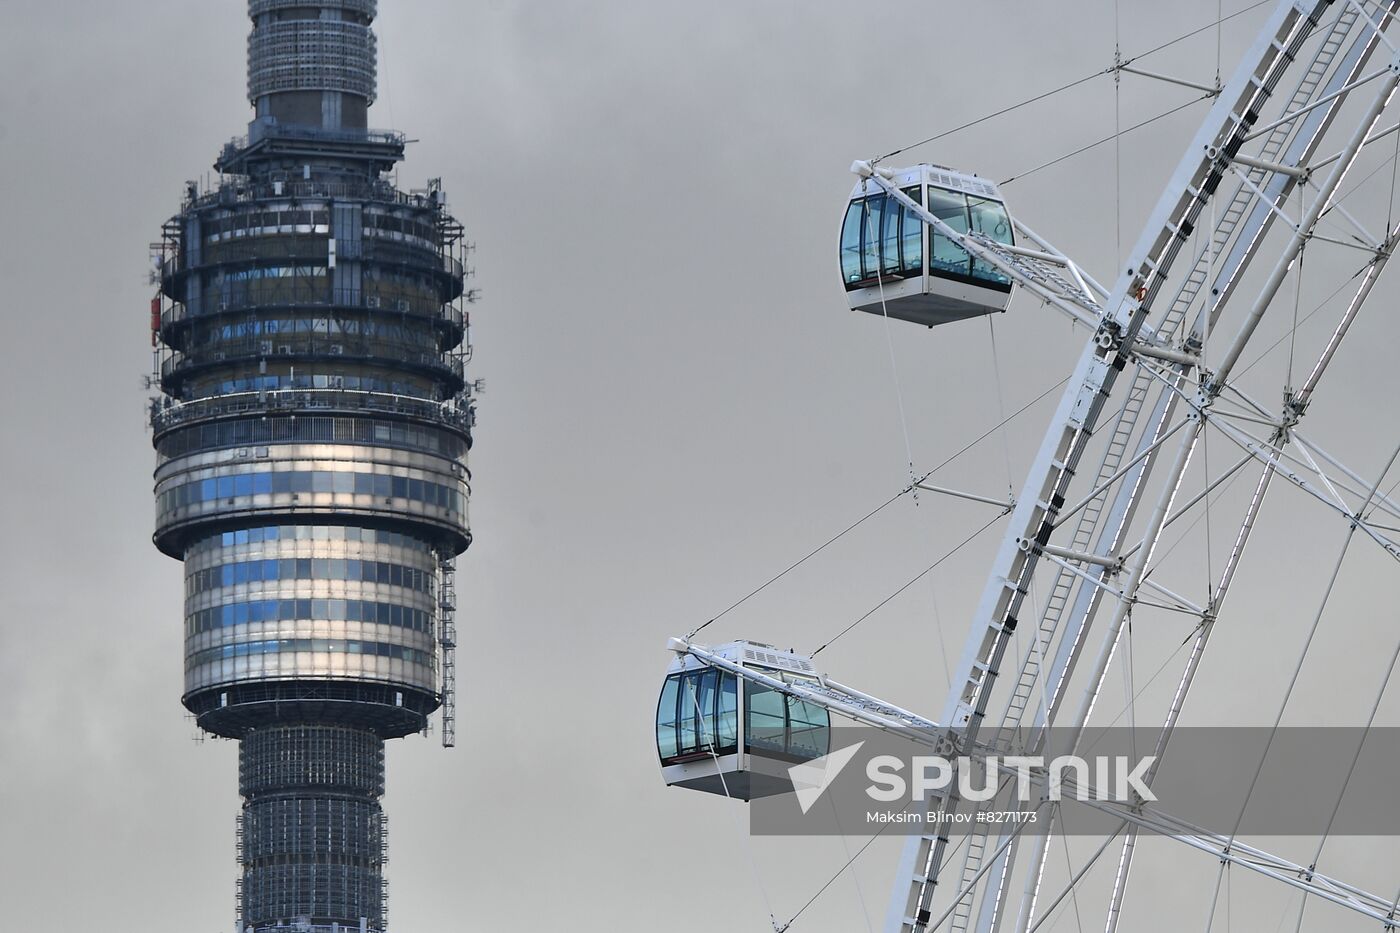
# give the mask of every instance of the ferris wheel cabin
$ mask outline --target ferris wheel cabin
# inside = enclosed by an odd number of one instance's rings
[[[1004,311],[1009,303],[1013,282],[987,262],[975,259],[951,238],[933,228],[885,192],[879,185],[867,178],[859,181],[852,192],[841,231],[840,252],[843,281],[852,309],[930,326]],[[1004,245],[1015,243],[1011,222],[998,187],[990,181],[937,166],[921,164],[885,176],[907,196],[956,232],[979,234]]]
[[[667,784],[747,800],[793,791],[787,770],[794,765],[824,756],[829,751],[830,719],[827,710],[685,655],[672,661],[663,686],[656,716],[656,738],[663,778]],[[739,640],[713,648],[714,654],[734,664],[788,683],[817,682],[816,670],[807,657],[759,643]]]

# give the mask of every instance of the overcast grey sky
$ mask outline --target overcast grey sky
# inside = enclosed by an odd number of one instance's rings
[[[1111,64],[1116,20],[1111,0],[1069,3],[624,2],[384,0],[380,14],[381,94],[370,121],[413,137],[402,186],[440,175],[478,250],[475,375],[487,381],[473,461],[475,544],[459,565],[462,713],[456,750],[414,737],[389,748],[393,930],[761,930],[792,915],[848,857],[840,839],[747,841],[740,805],[661,786],[650,731],[669,636],[686,632],[903,486],[908,443],[919,469],[928,469],[1067,375],[1084,336],[1022,296],[996,324],[999,388],[986,323],[889,330],[877,319],[847,311],[834,261],[850,160],[889,151]],[[233,925],[235,745],[195,738],[181,708],[181,568],[150,547],[152,465],[140,378],[148,369],[146,251],[183,189],[244,126],[245,4],[239,0],[156,0],[140,3],[6,1],[0,39],[0,292],[9,338],[3,345],[4,491],[0,563],[0,926],[12,930],[227,931]],[[1187,714],[1195,722],[1270,722],[1345,529],[1293,489],[1277,491]],[[981,505],[908,498],[706,632],[716,641],[745,636],[811,651],[986,520]],[[1106,281],[1130,243],[1207,105],[1201,104],[1123,140],[1121,199],[1110,145],[1008,185],[1012,209]],[[947,687],[944,649],[959,651],[1000,525],[821,655],[834,677],[936,715]],[[1290,711],[1301,722],[1361,721],[1396,637],[1396,565],[1358,541]],[[1349,338],[1308,417],[1311,432],[1368,477],[1396,443],[1396,280],[1392,271]],[[1004,179],[1114,132],[1114,85],[1107,78],[907,155]],[[1203,924],[1215,863],[1158,847],[1138,864],[1129,930],[1174,930]],[[883,917],[898,845],[877,844],[793,928],[814,933],[859,930]],[[992,492],[1020,481],[1053,403],[1046,401],[939,474],[947,484]],[[1217,2],[1121,0],[1119,35],[1129,55],[1214,20]],[[1400,883],[1390,842],[1331,842],[1328,866],[1384,893]],[[1209,82],[1216,68],[1217,34],[1212,30],[1143,64]],[[1121,87],[1122,126],[1189,100],[1189,90],[1134,82]],[[1237,929],[1273,929],[1291,899],[1239,876],[1234,901],[1261,910]],[[1264,8],[1229,22],[1218,38],[1228,75]],[[1299,303],[1305,312],[1332,288],[1323,275],[1356,261],[1319,258]],[[1174,647],[1189,623],[1144,618],[1142,638]],[[1381,170],[1356,199],[1384,214],[1390,173]],[[1340,912],[1309,908],[1310,929],[1361,929]],[[1276,404],[1281,371],[1261,365],[1251,388]],[[1303,330],[1314,347],[1340,309],[1330,307]],[[1216,568],[1232,530],[1228,511],[1211,537]],[[1266,321],[1261,348],[1287,331],[1286,312]],[[1198,595],[1204,583],[1188,566],[1174,581]],[[1393,153],[1370,154],[1356,182]]]

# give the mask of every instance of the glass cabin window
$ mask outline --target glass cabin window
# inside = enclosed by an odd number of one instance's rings
[[[930,186],[928,208],[929,212],[959,233],[966,233],[969,228],[967,199],[961,192]],[[936,273],[940,272],[957,276],[970,276],[970,255],[949,238],[935,231],[932,236],[930,255],[930,272]]]
[[[914,275],[921,274],[923,269],[923,238],[926,225],[921,218],[902,208],[900,212],[901,222],[900,242],[902,270],[907,274]],[[916,203],[922,206],[923,200],[920,187],[916,186],[904,189],[904,193]]]
[[[858,282],[864,278],[861,252],[864,200],[850,202],[841,235],[841,259],[843,279],[848,285]]]
[[[1003,204],[994,200],[968,196],[972,232],[979,233],[998,242],[1008,244],[1014,243],[1010,220]],[[1009,287],[1011,283],[1010,278],[992,266],[980,260],[974,260],[972,268],[972,275],[977,278]]]
[[[737,677],[727,674],[721,675],[717,703],[717,711],[715,731],[718,747],[722,749],[733,749],[737,747],[738,729],[738,712]]]
[[[882,264],[881,275],[899,275],[901,271],[900,262],[900,229],[905,209],[891,199],[885,197],[882,211],[879,248]]]
[[[746,746],[749,751],[799,760],[813,759],[826,754],[829,746],[829,713],[823,708],[755,684],[750,684],[746,689],[747,718],[746,723]]]
[[[702,697],[707,693],[706,684],[713,679],[713,671],[701,671],[692,676],[683,677],[680,688],[678,718],[679,725],[677,753],[684,755],[704,752],[710,744],[707,740],[710,732],[709,724],[704,722],[706,708]]]
[[[841,259],[843,279],[848,288],[868,287],[870,280],[877,280],[883,276],[897,278],[921,274],[923,267],[923,222],[884,194],[853,200],[848,207],[841,234]],[[914,186],[903,191],[917,203],[922,203],[921,188]]]
[[[879,236],[884,224],[887,196],[882,195],[865,199],[866,210],[862,218],[862,267],[866,278],[875,278],[886,271],[879,267],[880,253]]]
[[[746,742],[748,749],[781,754],[785,752],[786,734],[786,698],[781,694],[761,685],[750,683],[746,690],[747,703]]]
[[[826,710],[818,706],[793,698],[789,698],[788,706],[789,718],[789,753],[810,758],[816,758],[826,753],[829,742],[829,715]]]
[[[657,710],[657,742],[659,754],[663,761],[674,759],[679,755],[679,734],[681,726],[679,706],[681,675],[677,674],[666,678]]]
[[[739,714],[737,677],[710,667],[671,675],[665,680],[656,714],[657,749],[663,765],[732,753],[737,749]],[[827,753],[829,742],[829,714],[824,709],[755,684],[746,687],[746,750],[794,760],[809,760]]]
[[[669,675],[664,685],[657,711],[657,748],[663,763],[686,760],[735,752],[737,745],[737,682],[735,676],[710,668]]]

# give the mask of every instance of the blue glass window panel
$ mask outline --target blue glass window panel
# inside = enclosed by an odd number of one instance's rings
[[[881,240],[879,245],[882,265],[882,275],[897,275],[900,271],[900,221],[905,212],[903,207],[887,196],[882,218]]]
[[[861,250],[864,202],[859,200],[850,203],[842,228],[840,247],[842,274],[845,282],[852,283],[860,281],[863,277],[861,259]],[[675,739],[673,734],[670,744],[674,755]]]
[[[861,220],[862,250],[862,269],[865,278],[876,277],[878,273],[879,253],[878,237],[882,227],[887,197],[883,194],[870,197],[865,200],[865,210]]]
[[[994,200],[968,196],[971,219],[971,229],[1001,243],[1012,244],[1012,229],[1004,205]],[[994,267],[980,260],[974,260],[972,270],[973,277],[1007,285],[1011,284],[1010,279]]]
[[[921,218],[901,207],[900,216],[900,269],[907,276],[922,273],[923,257],[923,233],[925,225]],[[921,187],[915,186],[903,190],[917,205],[922,203]]]
[[[782,753],[786,743],[786,712],[784,695],[758,684],[749,684],[746,689],[746,739],[748,748]]]
[[[786,754],[809,758],[816,758],[826,754],[829,744],[829,715],[825,709],[792,697],[787,697],[789,723],[789,733]]]
[[[733,674],[724,673],[721,677],[715,732],[719,751],[731,750],[737,747],[738,712],[737,679]]]
[[[928,211],[959,233],[966,233],[969,227],[966,195],[931,185],[928,190]],[[946,236],[933,231],[930,250],[930,273],[941,272],[957,275],[970,275],[971,256]]]

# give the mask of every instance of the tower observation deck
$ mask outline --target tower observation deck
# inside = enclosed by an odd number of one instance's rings
[[[427,730],[428,717],[441,708],[444,745],[454,737],[453,560],[469,546],[467,465],[475,412],[464,366],[469,354],[463,228],[449,213],[440,183],[401,192],[387,175],[404,156],[404,136],[367,128],[376,89],[375,0],[249,0],[248,95],[255,112],[246,137],[227,143],[216,161],[217,184],[188,183],[181,210],[162,229],[151,323],[159,390],[149,410],[157,456],[155,545],[185,566],[184,704],[204,731],[240,741],[239,930],[385,931],[384,741]]]

